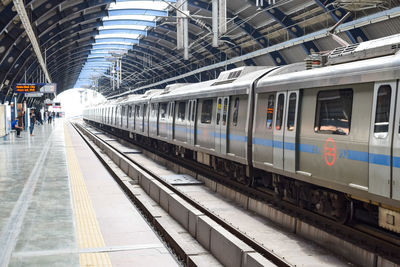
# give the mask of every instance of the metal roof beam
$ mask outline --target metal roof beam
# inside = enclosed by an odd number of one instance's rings
[[[318,6],[319,6],[333,18],[335,22],[337,22],[346,15],[347,12],[345,10],[341,8],[337,9],[332,5],[334,1],[335,0],[327,0],[323,2],[320,0],[314,0]],[[354,28],[345,32],[345,33],[351,41],[353,43],[358,43],[363,41],[367,41],[368,39],[364,32],[360,29],[358,28]],[[348,22],[352,21],[352,17],[347,18],[344,22]]]
[[[237,25],[253,39],[262,48],[269,47],[269,41],[267,38],[251,25],[240,18],[241,17],[235,15],[228,11],[227,13],[227,17],[234,18],[233,22]],[[199,0],[187,0],[190,5],[212,12],[212,5]],[[269,55],[276,65],[287,65],[286,61],[283,57],[279,52],[273,51]]]
[[[163,84],[176,81],[176,80],[201,73],[209,70],[224,67],[229,64],[234,64],[248,59],[257,57],[268,54],[272,51],[276,51],[287,48],[304,43],[309,41],[314,40],[320,39],[329,36],[329,29],[325,29],[302,36],[285,42],[252,52],[245,55],[241,56],[219,63],[200,68],[196,70],[171,78],[163,80],[159,82],[140,87],[133,90],[128,91],[117,96],[121,96],[132,93],[132,91],[137,90],[144,90],[149,88],[153,88],[161,84]],[[337,31],[342,32],[347,31],[351,29],[355,29],[363,26],[380,22],[387,20],[395,16],[400,16],[400,7],[396,7],[389,10],[384,11],[342,24],[338,26]]]
[[[270,6],[269,8],[265,10],[265,14],[266,13],[270,16],[283,27],[286,28],[287,31],[290,36],[296,38],[304,35],[304,33],[303,29],[296,24],[287,14],[283,13],[280,9],[276,7]],[[300,44],[307,55],[314,52],[318,52],[319,50],[315,44],[311,41]],[[255,0],[252,0],[252,2],[255,6]]]
[[[19,16],[32,45],[39,62],[48,82],[51,83],[51,79],[47,69],[46,63],[42,55],[39,44],[34,32],[28,16],[26,12],[23,0],[13,0],[13,2]]]

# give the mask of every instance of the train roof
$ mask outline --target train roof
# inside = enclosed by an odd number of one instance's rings
[[[343,85],[357,83],[365,83],[369,82],[393,80],[400,78],[400,52],[397,52],[395,55],[380,57],[352,62],[313,69],[296,72],[268,76],[261,78],[258,82],[256,88],[256,92],[261,92],[285,90],[295,90],[299,89],[321,87]]]
[[[236,94],[248,94],[251,86],[255,80],[276,68],[276,67],[263,66],[259,67],[242,67],[222,72],[217,79],[207,81],[178,87],[173,90],[164,91],[164,92],[152,98],[155,102],[164,101],[170,99],[188,99],[206,97],[211,97]]]

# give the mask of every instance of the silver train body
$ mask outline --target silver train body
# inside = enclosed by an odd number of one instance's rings
[[[152,90],[143,95],[134,95],[127,98],[114,100],[85,110],[84,119],[125,133],[135,140],[153,140],[162,149],[163,144],[175,154],[189,155],[196,161],[226,173],[241,182],[262,185],[271,188],[283,198],[303,202],[302,206],[307,206],[307,200],[312,202],[311,209],[328,216],[339,218],[348,201],[359,201],[375,207],[379,217],[379,226],[400,234],[400,60],[399,46],[391,55],[353,61],[306,70],[304,63],[278,67],[244,67],[222,72],[218,79],[194,84],[176,84],[161,90]]]

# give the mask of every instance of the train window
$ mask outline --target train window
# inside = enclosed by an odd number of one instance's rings
[[[233,126],[237,126],[238,122],[238,118],[239,104],[239,99],[237,96],[235,99],[234,105],[233,120],[232,119]]]
[[[179,102],[178,107],[177,115],[176,116],[177,120],[182,121],[182,123],[185,119],[186,107],[186,102]]]
[[[296,110],[297,98],[297,94],[295,93],[291,93],[289,97],[288,111],[287,126],[287,130],[289,131],[293,131],[295,128],[295,122]]]
[[[314,128],[315,132],[322,133],[344,135],[349,135],[350,130],[352,110],[353,96],[353,89],[341,89],[339,90],[320,91],[318,94],[317,99],[315,126]]]
[[[379,135],[375,137],[383,137],[383,139],[386,135],[385,136],[381,136],[382,133],[386,134],[389,130],[389,123],[391,100],[391,87],[388,85],[381,85],[378,91],[376,105],[376,112],[375,116],[374,133],[378,134]]]
[[[131,119],[132,115],[133,111],[132,113],[133,110],[133,107],[131,106],[129,106],[128,111],[128,115]]]
[[[221,112],[222,106],[222,100],[223,99],[219,98],[217,104],[217,114],[216,121],[216,125],[219,125],[220,121]]]
[[[146,117],[147,115],[147,104],[144,104],[143,106],[143,110],[142,117]]]
[[[168,116],[168,118],[173,118],[174,114],[174,110],[175,104],[174,102],[170,102],[169,104],[170,106]]]
[[[140,115],[140,106],[139,105],[135,105],[135,117],[139,117]]]
[[[280,131],[282,127],[283,122],[284,104],[285,100],[285,96],[284,94],[280,94],[278,97],[277,107],[276,124],[276,130]]]
[[[168,103],[161,103],[160,106],[159,115],[160,113],[160,119],[165,119],[167,114],[165,113],[167,113],[167,109]]]
[[[225,127],[227,120],[228,104],[228,98],[226,98],[224,99],[223,114],[222,119],[222,123]]]
[[[208,124],[210,124],[212,119],[212,108],[213,100],[209,99],[210,100],[203,100],[202,105],[201,119],[201,123]]]
[[[197,105],[196,106],[197,100],[193,100],[195,101],[192,101],[192,108],[191,121],[193,122],[195,121],[195,117]]]
[[[275,95],[271,95],[268,97],[267,110],[266,126],[268,129],[272,129],[273,127],[273,119],[274,111],[275,99]]]
[[[121,118],[120,116],[121,122],[120,120],[121,127],[123,123],[123,119],[126,114],[126,109],[124,105],[121,109]]]
[[[152,102],[151,107],[150,117],[155,118],[157,115],[157,105],[159,104],[155,103],[153,103]]]
[[[192,102],[194,102],[190,100],[189,102],[188,117],[189,122],[190,121],[192,117],[192,115],[191,115],[193,111],[192,110]]]

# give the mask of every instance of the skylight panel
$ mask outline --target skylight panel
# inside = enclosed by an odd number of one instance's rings
[[[113,20],[103,21],[103,26],[112,26],[123,25],[138,26],[155,27],[156,25],[156,21],[138,20],[123,19],[125,20],[120,19],[122,20]]]
[[[92,48],[83,67],[77,82],[77,84],[90,86],[94,77],[112,77],[107,74],[115,64],[115,60],[122,57],[139,42],[139,40],[147,35],[147,30],[155,27],[160,17],[168,16],[168,11],[169,5],[165,2],[175,3],[177,0],[155,0],[151,1],[147,0],[117,0],[108,6],[108,15],[102,18],[102,25],[98,29],[99,33],[95,38]]]
[[[93,44],[94,46],[107,45],[122,45],[129,46],[132,48],[133,45],[139,43],[139,40],[133,39],[131,39],[124,41],[124,39],[113,39],[115,40],[107,39],[97,39],[95,43]]]
[[[92,51],[99,50],[106,50],[121,49],[128,50],[132,48],[132,45],[113,44],[93,44],[93,46]]]
[[[126,30],[142,30],[142,31],[146,30],[147,26],[143,25],[112,25],[108,26],[100,26],[98,31],[107,30],[123,29]]]
[[[114,15],[116,16],[111,16],[103,17],[102,20],[105,21],[122,20],[134,20],[151,21],[155,21],[156,17],[157,16],[145,15]]]
[[[128,50],[129,49],[115,48],[111,48],[107,49],[93,49],[91,52],[91,54],[100,54],[107,53],[115,51],[122,52],[127,52]]]
[[[95,39],[113,38],[120,39],[138,39],[140,35],[138,34],[128,34],[119,33],[115,34],[100,34],[95,37]]]
[[[109,10],[133,9],[142,9],[159,10],[163,10],[167,9],[168,5],[167,3],[159,1],[157,1],[156,5],[154,1],[128,1],[124,2],[121,2],[111,3],[108,9]]]

